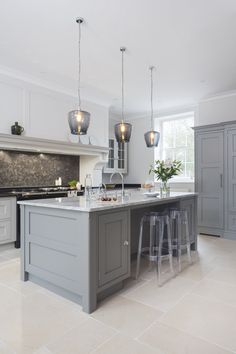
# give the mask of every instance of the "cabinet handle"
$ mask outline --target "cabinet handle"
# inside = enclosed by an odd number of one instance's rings
[[[129,244],[130,243],[126,240],[125,242],[124,240],[124,246],[128,246]]]
[[[220,174],[220,187],[223,188],[223,174]]]

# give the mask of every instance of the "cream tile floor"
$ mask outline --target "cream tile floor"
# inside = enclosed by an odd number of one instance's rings
[[[139,281],[132,279],[126,280],[124,289],[117,294],[105,300],[92,315],[84,314],[79,306],[56,295],[30,282],[24,283],[20,281],[20,272],[19,251],[14,249],[0,251],[0,354],[84,354],[88,353],[101,354],[221,354],[236,353],[236,242],[222,239],[200,236],[199,241],[199,255],[192,266],[186,268],[175,278],[167,282],[160,288],[157,284],[155,269],[149,270],[147,265],[143,263]]]

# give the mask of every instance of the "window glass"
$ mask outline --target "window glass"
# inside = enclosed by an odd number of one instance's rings
[[[175,160],[182,160],[182,173],[178,176],[173,178],[176,180],[185,178],[193,180],[194,176],[194,133],[192,128],[194,125],[194,114],[185,115],[181,116],[181,115],[160,119],[156,119],[157,128],[160,132],[160,142],[157,148],[155,148],[155,159],[168,160],[166,159]]]

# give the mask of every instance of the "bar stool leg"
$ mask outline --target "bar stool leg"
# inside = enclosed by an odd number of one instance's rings
[[[151,217],[150,220],[150,233],[149,250],[149,256],[154,256],[154,231],[155,221],[155,217]],[[151,270],[152,266],[152,261],[150,257],[149,262],[149,270]]]
[[[192,264],[191,250],[191,246],[189,232],[189,228],[188,219],[186,219],[186,238],[187,248],[187,252],[189,264]]]
[[[161,286],[161,277],[162,259],[162,248],[163,244],[164,230],[164,223],[159,221],[159,243],[157,240],[158,248],[158,280],[158,285]]]
[[[140,263],[141,253],[142,245],[143,229],[143,218],[140,223],[140,231],[139,240],[138,251],[137,258],[136,275],[136,280],[137,280],[139,275],[140,269]]]
[[[177,218],[177,231],[178,229],[177,234],[177,256],[178,266],[178,270],[180,273],[182,268],[181,263],[181,257],[182,253],[181,242],[181,221],[179,215]]]
[[[173,264],[173,254],[172,250],[171,233],[170,223],[168,220],[167,225],[167,230],[168,246],[169,259],[170,269],[171,273],[174,273]]]

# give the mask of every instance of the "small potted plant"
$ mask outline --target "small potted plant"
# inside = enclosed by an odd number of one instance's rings
[[[168,160],[165,161],[161,160],[156,160],[153,165],[150,166],[149,175],[152,171],[153,172],[157,180],[161,181],[160,193],[161,191],[161,196],[169,196],[170,194],[169,179],[170,179],[174,176],[178,175],[181,172],[182,162],[177,160],[172,160],[174,161]]]

